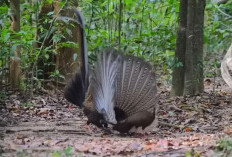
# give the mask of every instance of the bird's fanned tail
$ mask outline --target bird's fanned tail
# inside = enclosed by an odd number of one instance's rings
[[[128,116],[133,114],[137,112],[147,110],[152,111],[153,107],[155,107],[158,98],[157,95],[156,80],[154,72],[152,72],[152,67],[147,63],[141,59],[133,56],[127,56],[123,58],[122,65],[118,73],[117,87],[116,98],[117,96],[116,107],[117,107],[123,110]]]
[[[230,72],[231,70],[232,72],[232,43],[229,49],[223,59],[221,63],[221,71],[222,77],[226,83],[227,83],[230,88],[232,88],[232,76]]]
[[[65,98],[69,101],[79,106],[83,106],[84,101],[84,112],[88,119],[88,123],[92,123],[98,126],[107,125],[106,122],[110,123],[114,125],[113,129],[123,133],[128,131],[133,127],[142,127],[143,129],[152,123],[155,118],[155,111],[158,107],[157,103],[159,99],[157,95],[156,78],[154,73],[150,64],[139,58],[129,55],[124,55],[115,51],[114,49],[108,50],[102,53],[98,54],[94,68],[90,75],[90,86],[89,83],[89,78],[88,63],[86,39],[84,29],[84,24],[82,16],[78,10],[74,9],[74,12],[77,18],[77,23],[80,25],[82,42],[80,43],[81,52],[80,56],[81,60],[81,64],[79,69],[73,80],[68,84],[65,90]]]
[[[118,123],[117,122],[115,116],[114,106],[115,104],[115,92],[116,84],[115,86],[117,73],[120,65],[120,55],[115,52],[112,50],[110,51],[105,51],[104,53],[100,53],[98,56],[97,61],[94,68],[94,71],[92,72],[91,81],[90,85],[93,97],[93,104],[98,112],[102,114],[107,122],[114,124]]]

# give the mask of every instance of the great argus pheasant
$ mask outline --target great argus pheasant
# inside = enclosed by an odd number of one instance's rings
[[[82,42],[81,43],[81,64],[76,75],[74,77],[66,86],[64,94],[65,98],[70,102],[84,108],[83,110],[88,119],[87,123],[91,123],[99,127],[106,126],[109,124],[113,124],[113,129],[123,133],[127,133],[134,127],[136,128],[141,127],[143,129],[150,125],[154,120],[156,115],[158,98],[155,75],[150,64],[139,58],[130,55],[126,55],[113,49],[109,49],[97,55],[97,60],[92,70],[89,69],[88,64],[87,48],[83,18],[79,10],[74,9],[75,15],[77,19],[77,23],[80,25]]]

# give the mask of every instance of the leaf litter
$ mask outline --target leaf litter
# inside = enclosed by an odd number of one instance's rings
[[[130,156],[182,156],[187,152],[193,150],[204,156],[208,156],[216,142],[223,137],[228,136],[232,134],[231,115],[232,115],[231,96],[231,91],[227,89],[223,82],[219,80],[217,85],[215,85],[207,79],[205,84],[206,90],[203,94],[191,97],[190,96],[169,98],[170,93],[166,86],[159,86],[159,92],[161,93],[160,100],[160,107],[158,121],[158,125],[150,127],[153,129],[148,130],[146,135],[122,135],[106,129],[100,129],[92,125],[86,125],[87,120],[81,109],[69,103],[63,98],[62,93],[55,95],[42,94],[27,98],[19,94],[10,95],[1,106],[0,117],[2,119],[0,125],[0,136],[1,134],[0,148],[3,156],[11,156],[17,154],[20,149],[21,154],[25,153],[30,156],[38,156],[42,155],[53,156],[68,154],[71,156]],[[218,87],[213,91],[212,89],[216,86]]]

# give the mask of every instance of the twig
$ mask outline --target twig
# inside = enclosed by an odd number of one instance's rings
[[[216,5],[214,5],[216,9],[224,15],[228,17],[228,18],[232,18],[232,16],[228,14],[223,11]]]
[[[9,68],[5,68],[7,67],[0,69],[0,72],[5,71],[7,71],[8,70],[9,72]]]
[[[5,88],[5,87],[9,87],[10,85],[10,83],[6,84],[4,84],[0,85],[0,87]]]
[[[163,126],[167,126],[179,129],[182,129],[187,128],[181,125],[176,125],[168,123],[162,122],[158,122],[159,125]]]
[[[65,86],[67,84],[56,80],[48,79],[46,79],[42,81],[46,82],[44,83],[51,82],[55,85],[57,84],[61,86]]]

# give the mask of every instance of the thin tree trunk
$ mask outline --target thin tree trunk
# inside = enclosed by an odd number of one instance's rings
[[[54,9],[53,5],[45,0],[43,0],[42,3],[42,5],[40,11],[38,15],[37,23],[36,40],[35,47],[38,48],[39,48],[42,46],[42,42],[44,48],[50,47],[53,45],[52,36],[53,35],[50,35],[46,38],[48,39],[44,39],[46,36],[48,30],[49,32],[50,23],[46,22],[44,22],[46,18],[50,18],[47,15],[48,13],[53,11]],[[36,76],[39,78],[44,79],[48,79],[50,75],[50,72],[52,72],[55,70],[55,66],[51,64],[47,65],[44,65],[44,63],[48,63],[55,62],[55,55],[51,53],[49,53],[49,58],[46,60],[40,56],[38,59],[38,63],[37,66],[39,70],[43,70],[42,76],[41,74],[39,75],[36,71]],[[45,31],[41,31],[41,26]]]
[[[180,0],[180,13],[179,26],[176,47],[176,57],[179,59],[177,60],[182,62],[184,66],[182,67],[174,68],[173,73],[172,85],[172,89],[171,96],[186,95],[195,95],[200,93],[204,91],[203,76],[203,37],[204,17],[204,13],[206,2],[206,0]]]
[[[194,26],[195,20],[194,22],[195,17],[196,1],[197,0],[189,0],[188,3],[187,23],[186,37],[187,41],[186,46],[185,65],[185,74],[184,91],[184,95],[192,95],[194,94],[196,89],[195,89],[194,85],[196,80],[194,78],[194,62],[193,64],[194,56],[194,45],[195,37],[194,30]]]
[[[10,63],[10,74],[9,78],[10,82],[12,88],[19,88],[21,76],[20,61],[20,49],[21,49],[20,45],[18,45],[15,50],[13,56],[11,56]],[[15,32],[19,32],[20,30],[20,1],[18,0],[11,0],[10,3],[11,20],[11,24],[10,29]],[[20,38],[19,36],[14,39],[19,40],[20,40]]]
[[[204,13],[206,2],[206,0],[197,0],[196,9],[196,14],[197,16],[195,18],[195,29],[194,27],[195,35],[195,44],[194,48],[195,56],[196,59],[195,60],[194,67],[196,67],[196,71],[195,76],[197,80],[196,86],[196,90],[195,94],[196,94],[200,93],[204,91],[204,86],[203,65],[203,38],[204,20]]]
[[[65,76],[65,81],[67,82],[75,74],[77,70],[77,66],[80,65],[79,55],[82,50],[80,44],[81,43],[83,42],[81,38],[79,25],[78,27],[76,23],[74,23],[71,25],[67,26],[67,24],[61,21],[58,29],[59,33],[62,33],[65,37],[61,42],[71,41],[75,43],[79,43],[79,45],[78,49],[67,47],[58,48],[57,52],[56,61],[56,69],[58,69],[61,74]],[[65,16],[75,18],[74,15],[72,8],[69,8],[65,6],[66,7],[65,11],[61,11],[61,16]],[[60,8],[57,2],[54,6],[55,8],[55,13],[59,13],[57,12],[61,9]],[[70,29],[71,31],[71,35],[64,31],[63,26],[64,28],[64,25]],[[78,3],[76,3],[72,5],[78,5]]]
[[[184,83],[184,72],[185,60],[186,42],[186,36],[187,18],[187,11],[188,1],[186,0],[180,0],[179,24],[177,36],[176,47],[175,57],[179,59],[177,60],[183,64],[183,66],[179,67],[174,67],[173,71],[172,84],[172,88],[171,95],[174,96],[178,96],[183,95]]]

